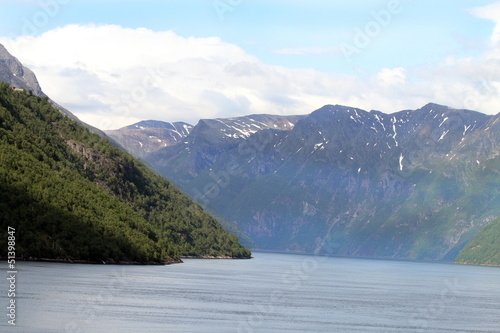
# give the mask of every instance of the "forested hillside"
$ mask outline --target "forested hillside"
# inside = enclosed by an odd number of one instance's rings
[[[7,225],[16,229],[16,256],[30,258],[68,259],[90,261],[160,263],[183,256],[232,257],[250,257],[250,252],[239,244],[237,238],[224,230],[217,221],[184,196],[170,183],[147,169],[144,165],[62,114],[51,106],[47,100],[21,91],[13,91],[8,84],[0,83],[0,217],[2,232],[5,236]],[[0,256],[5,257],[7,236],[0,239]]]

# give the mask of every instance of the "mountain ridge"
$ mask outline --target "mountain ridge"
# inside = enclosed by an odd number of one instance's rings
[[[142,158],[163,148],[173,146],[189,136],[190,140],[194,137],[203,136],[203,132],[218,132],[220,135],[205,138],[208,144],[217,143],[222,143],[231,139],[244,139],[254,133],[263,129],[267,129],[271,127],[279,129],[290,129],[294,126],[295,122],[303,116],[280,116],[265,114],[256,115],[256,114],[245,116],[228,118],[202,119],[194,126],[184,122],[168,122],[151,120],[139,122],[122,128],[117,130],[109,130],[104,132],[123,145],[130,152]],[[196,133],[190,133],[194,129]]]
[[[148,120],[136,123],[117,130],[109,130],[105,131],[106,135],[119,142],[133,155],[137,157],[142,158],[149,154],[162,148],[173,145],[187,136],[190,132],[193,126],[184,122],[167,122]]]

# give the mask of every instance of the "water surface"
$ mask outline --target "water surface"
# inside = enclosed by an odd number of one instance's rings
[[[165,266],[134,266],[88,265],[22,262],[18,263],[17,298],[17,326],[12,328],[7,325],[7,282],[0,284],[1,302],[4,313],[0,326],[0,332],[174,332],[178,333],[265,332],[470,332],[500,332],[500,268],[467,266],[449,264],[320,257],[284,254],[254,253],[255,258],[251,260],[185,260],[184,264]]]

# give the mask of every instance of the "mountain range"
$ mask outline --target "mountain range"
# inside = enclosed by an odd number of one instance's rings
[[[0,164],[2,221],[20,228],[23,235],[18,244],[22,256],[65,258],[73,260],[155,262],[186,256],[224,257],[248,257],[250,253],[212,217],[178,191],[172,184],[201,205],[246,245],[256,249],[336,255],[451,261],[476,264],[500,265],[500,198],[499,115],[486,115],[476,111],[457,109],[432,103],[415,110],[405,110],[391,114],[338,105],[327,105],[311,113],[296,116],[262,115],[200,120],[195,126],[181,122],[172,123],[150,120],[105,133],[83,122],[43,93],[34,74],[0,45],[0,80],[7,83],[0,86]],[[170,181],[165,180],[151,172],[142,163],[117,148],[127,150]],[[8,86],[25,89],[17,92]]]
[[[187,130],[164,146],[136,153],[160,173],[209,210],[236,224],[254,243],[256,249],[356,256],[453,261],[464,246],[484,227],[500,216],[499,135],[500,117],[430,103],[417,110],[406,110],[390,114],[338,105],[327,105],[307,115],[299,116],[257,115],[224,119],[203,119],[195,126],[184,125]],[[133,140],[140,128],[133,126],[108,133],[127,148],[136,149],[140,145]],[[146,134],[161,127],[159,122],[148,123],[152,126],[142,129]],[[141,136],[141,147],[148,147],[148,136]]]

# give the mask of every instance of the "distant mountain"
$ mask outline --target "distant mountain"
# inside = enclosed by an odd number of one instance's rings
[[[18,257],[103,262],[160,263],[178,259],[183,256],[240,258],[250,256],[250,252],[239,244],[237,238],[224,230],[217,221],[181,193],[172,185],[132,157],[62,114],[48,103],[47,98],[11,89],[7,83],[0,83],[0,220],[4,231],[9,226],[16,229],[16,253]],[[7,236],[0,239],[0,257],[5,258],[7,253]]]
[[[208,170],[222,153],[236,149],[240,143],[246,142],[250,137],[256,133],[266,130],[274,130],[287,131],[293,129],[298,120],[302,119],[303,116],[256,115],[255,115],[250,116],[222,119],[203,119],[193,128],[188,136],[181,142],[175,145],[161,149],[154,153],[150,154],[146,160],[173,168],[169,174],[171,176],[175,174],[181,177],[177,183],[182,184],[185,175],[197,175],[200,170]],[[187,176],[189,181],[191,176]]]
[[[239,228],[253,240],[257,248],[271,250],[326,253],[344,255],[452,261],[481,228],[500,216],[499,135],[499,117],[468,110],[459,110],[436,104],[429,104],[417,110],[407,110],[391,114],[337,105],[328,105],[306,116],[292,118],[276,116],[252,116],[229,119],[201,120],[182,141],[149,154],[145,159],[159,172],[182,188],[187,194],[225,219],[236,222]]]
[[[166,147],[174,146],[180,143],[186,138],[204,141],[205,144],[210,145],[224,144],[226,142],[233,144],[239,140],[243,140],[260,130],[273,128],[285,130],[292,129],[294,125],[303,116],[250,115],[249,116],[225,119],[202,119],[196,127],[183,122],[170,123],[166,122],[149,120],[140,122],[117,130],[112,130],[106,131],[106,134],[114,139],[127,149],[127,151],[138,157],[144,157]],[[190,135],[194,127],[196,132]]]
[[[149,120],[140,122],[117,130],[109,130],[104,132],[118,142],[132,154],[138,157],[143,157],[162,148],[176,144],[186,137],[190,132],[193,126],[183,122],[166,123],[166,122]]]

